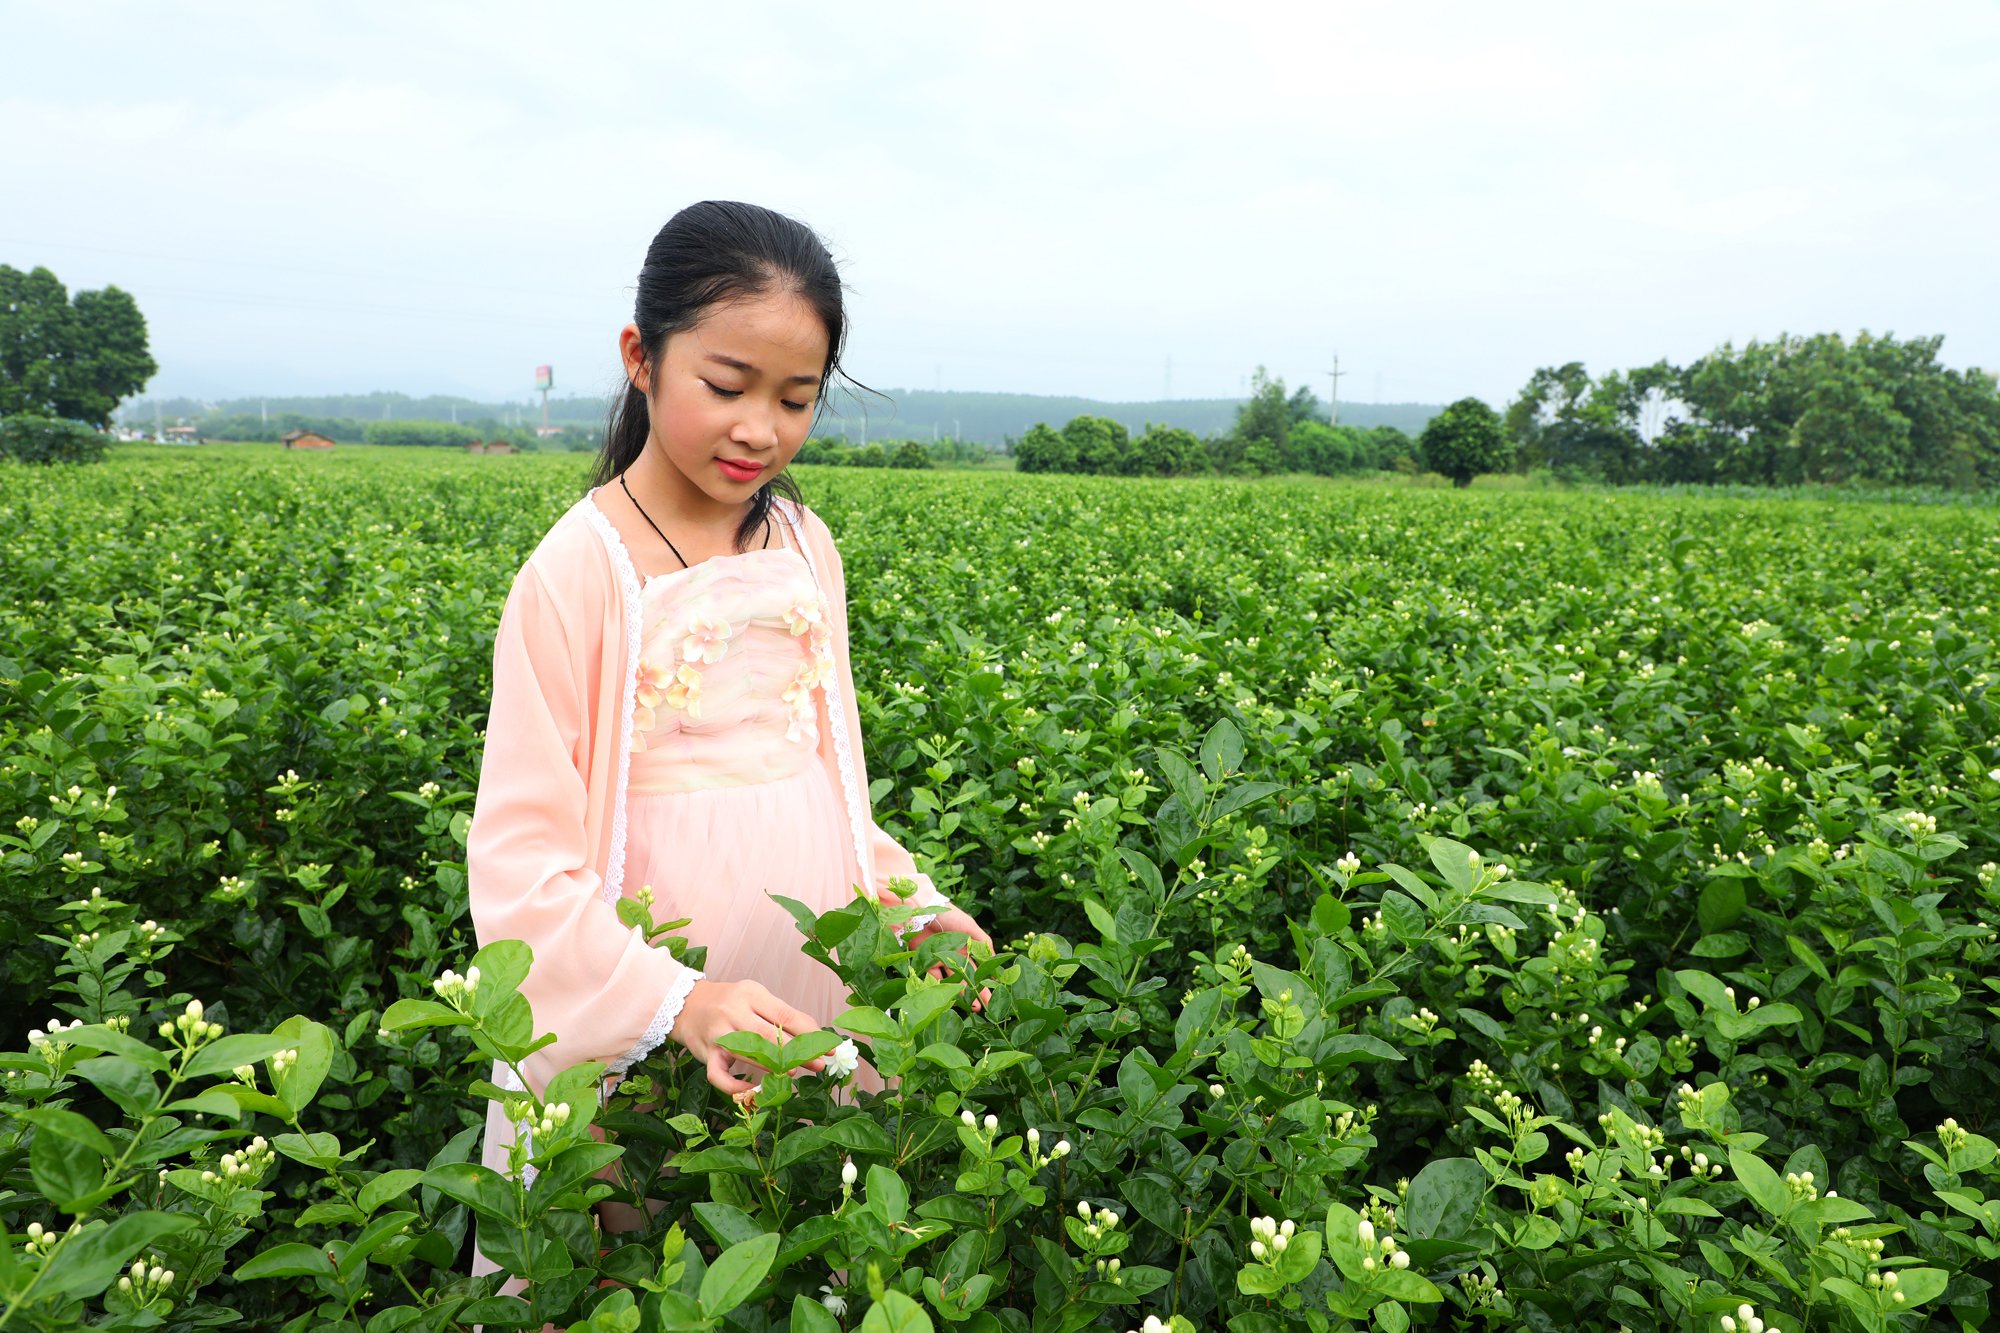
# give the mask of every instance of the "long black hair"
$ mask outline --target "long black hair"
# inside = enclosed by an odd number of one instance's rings
[[[845,333],[843,291],[838,271],[824,243],[810,227],[769,209],[741,202],[705,201],[681,209],[654,235],[639,273],[633,316],[648,363],[657,364],[669,335],[694,327],[715,304],[781,290],[793,291],[810,305],[827,330],[828,352],[816,402],[823,407],[832,378],[839,373]],[[624,472],[641,454],[651,431],[647,396],[630,381],[624,393],[614,398],[591,487],[604,485]],[[767,518],[773,491],[796,502],[803,498],[788,469],[757,490],[734,539],[740,549]]]

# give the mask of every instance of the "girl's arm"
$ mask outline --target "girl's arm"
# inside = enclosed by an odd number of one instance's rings
[[[587,819],[584,724],[595,679],[583,633],[566,622],[561,608],[532,563],[518,575],[505,604],[495,642],[492,703],[467,854],[470,905],[478,941],[521,939],[533,949],[533,964],[521,989],[533,1008],[536,1033],[553,1032],[559,1040],[528,1058],[523,1072],[538,1089],[559,1071],[584,1060],[599,1060],[619,1071],[666,1039],[700,973],[646,943],[639,930],[621,924],[593,865]]]

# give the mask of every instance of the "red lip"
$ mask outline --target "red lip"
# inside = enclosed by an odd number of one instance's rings
[[[762,471],[765,465],[754,461],[720,458],[717,463],[727,472],[736,473],[746,476],[753,476]]]

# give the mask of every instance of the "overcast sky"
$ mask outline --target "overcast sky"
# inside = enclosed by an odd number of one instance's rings
[[[2000,6],[1985,0],[1874,3],[1107,5],[545,4],[29,4],[0,0],[0,263],[50,266],[73,289],[116,283],[138,296],[161,368],[149,392],[203,396],[386,389],[526,399],[535,364],[554,363],[559,391],[604,391],[645,244],[673,210],[701,197],[745,198],[795,214],[827,236],[851,286],[851,372],[877,386],[1083,394],[1112,400],[1237,395],[1255,364],[1325,395],[1337,352],[1344,400],[1507,400],[1538,365],[1581,359],[1596,372],[1791,331],[1943,333],[1948,364],[2000,366]]]

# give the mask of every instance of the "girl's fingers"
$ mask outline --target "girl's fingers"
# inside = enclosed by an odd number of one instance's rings
[[[717,1046],[710,1054],[706,1062],[706,1073],[711,1085],[728,1095],[735,1096],[748,1092],[752,1085],[729,1074],[728,1069],[730,1053]]]

